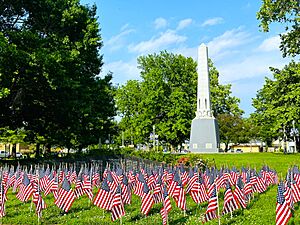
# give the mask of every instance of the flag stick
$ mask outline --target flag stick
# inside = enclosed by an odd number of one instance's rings
[[[219,205],[218,194],[218,190],[216,190],[217,203],[217,207],[218,219],[218,224],[221,225],[220,218]]]
[[[32,199],[30,207],[30,212],[32,212],[33,199],[33,197],[32,195]]]
[[[168,214],[166,212],[165,202],[164,195],[164,190],[163,190],[165,186],[164,187],[165,183],[161,189],[161,192],[163,200],[164,213],[165,213],[167,224],[168,225]]]

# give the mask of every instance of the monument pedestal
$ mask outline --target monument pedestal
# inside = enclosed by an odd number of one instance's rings
[[[190,151],[193,153],[215,153],[219,152],[219,130],[217,122],[215,118],[211,117],[204,118],[206,117],[198,118],[197,117],[192,120],[191,130],[190,141]]]

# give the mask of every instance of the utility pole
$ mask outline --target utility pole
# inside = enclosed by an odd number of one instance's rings
[[[287,152],[286,145],[286,132],[285,125],[283,126],[284,138],[284,154],[288,153]]]
[[[155,137],[155,125],[153,125],[153,148],[155,152],[155,140],[156,142]]]
[[[99,138],[99,144],[98,142],[99,146],[99,150],[101,150],[101,138]]]
[[[296,152],[297,153],[296,139],[296,133],[295,124],[295,120],[292,121],[293,126],[293,130],[294,144],[294,149],[293,153],[295,153]]]

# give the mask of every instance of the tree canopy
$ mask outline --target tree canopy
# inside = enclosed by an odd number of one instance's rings
[[[96,16],[96,6],[89,7],[81,5],[79,0],[61,0],[57,1],[41,0],[18,0],[14,1],[3,0],[0,7],[0,83],[0,123],[2,127],[8,127],[12,130],[21,129],[26,130],[26,141],[37,142],[39,136],[44,137],[46,143],[70,147],[82,148],[89,143],[97,143],[99,137],[106,134],[109,130],[114,113],[113,87],[111,83],[112,75],[109,74],[103,78],[98,77],[102,66],[102,57],[99,53],[102,43]]]
[[[144,143],[148,141],[154,125],[160,140],[169,143],[174,146],[180,144],[189,139],[191,122],[195,115],[196,108],[197,78],[196,63],[192,58],[174,54],[166,51],[163,51],[158,54],[152,54],[138,58],[138,67],[141,71],[141,80],[129,80],[126,84],[119,87],[116,96],[116,102],[119,113],[122,118],[120,122],[120,127],[129,137],[133,136],[135,143]],[[211,61],[209,60],[211,87],[212,108],[214,111],[215,116],[221,113],[240,114],[243,112],[238,108],[239,99],[231,96],[231,85],[221,85],[218,80],[219,74]]]
[[[281,39],[281,43],[280,47],[284,57],[287,56],[295,56],[300,54],[300,0],[263,0],[263,3],[258,13],[257,12],[257,17],[260,21],[260,27],[264,30],[262,31],[268,32],[270,28],[270,24],[278,22],[284,24],[285,28],[285,32],[280,35]]]
[[[260,125],[260,134],[264,139],[277,137],[283,135],[282,132],[286,131],[287,136],[291,136],[290,131],[292,127],[292,120],[296,121],[296,126],[299,125],[300,113],[300,107],[299,109],[300,101],[300,64],[293,61],[280,70],[271,67],[273,74],[273,79],[266,78],[263,88],[259,90],[256,96],[253,100],[253,105],[256,109],[253,115],[251,115],[256,123]],[[282,134],[278,134],[280,130]]]

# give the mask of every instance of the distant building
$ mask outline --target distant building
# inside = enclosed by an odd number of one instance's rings
[[[255,144],[257,143],[251,144],[248,143],[244,144],[237,144],[231,145],[231,149],[233,149],[236,153],[239,148],[243,153],[255,153],[262,152],[262,149],[261,144]]]
[[[16,152],[18,152],[25,153],[30,152],[29,147],[28,145],[24,144],[18,144],[20,143],[16,144]],[[13,144],[9,143],[0,143],[0,150],[3,150],[10,153],[11,154],[12,152]]]

